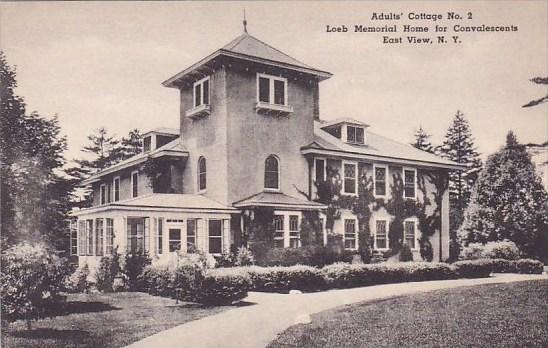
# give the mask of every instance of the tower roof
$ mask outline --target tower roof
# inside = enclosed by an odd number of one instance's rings
[[[303,63],[273,47],[245,32],[233,40],[223,47],[184,70],[163,82],[163,85],[167,87],[176,87],[176,82],[196,73],[203,74],[207,73],[209,65],[221,56],[231,57],[278,67],[296,71],[316,76],[321,80],[331,77],[331,73],[317,69]]]

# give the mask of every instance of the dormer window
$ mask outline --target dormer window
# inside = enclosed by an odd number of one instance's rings
[[[362,144],[362,146],[365,142],[364,129],[363,127],[359,127],[347,125],[347,141],[348,143],[357,144]]]
[[[150,136],[148,136],[143,139],[143,152],[147,152],[151,151],[152,145],[152,137]]]
[[[198,118],[210,114],[210,77],[208,76],[194,83],[193,88],[193,109],[186,111],[186,116],[192,118]]]
[[[257,76],[257,109],[260,110],[275,111],[285,113],[292,112],[292,108],[288,106],[287,79],[285,78],[259,73]]]

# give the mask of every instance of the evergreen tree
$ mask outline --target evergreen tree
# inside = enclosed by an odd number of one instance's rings
[[[138,129],[134,129],[129,132],[127,137],[123,137],[121,141],[120,154],[117,158],[121,161],[129,158],[142,152],[142,135]]]
[[[414,135],[415,139],[415,142],[410,144],[413,146],[419,149],[430,153],[434,153],[434,147],[429,140],[429,139],[431,135],[429,134],[420,126],[418,130],[416,131]]]
[[[118,160],[119,148],[120,141],[114,136],[110,135],[105,127],[101,127],[96,129],[94,134],[92,134],[87,137],[89,143],[82,148],[82,152],[91,155],[91,159],[80,159],[74,160],[79,164],[80,168],[81,176],[84,177],[88,176],[109,166]]]
[[[60,135],[60,128],[57,117],[50,119],[43,118],[36,111],[27,116],[24,100],[14,93],[17,86],[15,70],[9,66],[4,55],[0,51],[1,102],[0,143],[2,219],[1,230],[3,248],[21,241],[44,241],[61,250],[68,246],[68,234],[67,227],[71,196],[74,181],[67,177],[62,169],[64,162],[63,152],[67,149],[66,138]]]
[[[507,136],[505,147],[489,157],[474,187],[470,203],[465,212],[464,222],[459,230],[459,238],[464,245],[474,242],[500,241],[506,239],[515,242],[525,256],[546,259],[548,250],[548,196],[524,146],[518,143],[513,133],[509,132]]]
[[[453,171],[449,173],[450,213],[450,259],[456,259],[458,255],[460,248],[457,241],[457,231],[462,222],[463,216],[463,212],[469,201],[472,188],[477,179],[482,164],[479,153],[476,150],[470,127],[462,112],[457,111],[452,123],[447,131],[443,144],[437,148],[437,152],[443,157],[467,166],[467,169],[463,171]]]

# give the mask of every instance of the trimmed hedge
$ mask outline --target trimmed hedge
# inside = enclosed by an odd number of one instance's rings
[[[493,270],[493,265],[491,260],[470,260],[468,261],[458,261],[452,264],[452,266],[455,270],[459,278],[478,278],[489,277]]]
[[[531,274],[542,274],[544,265],[543,263],[537,260],[529,259],[512,260],[502,259],[482,259],[478,261],[486,262],[491,264],[493,274],[494,273],[508,273]]]
[[[287,267],[263,267],[253,266],[239,268],[250,275],[253,286],[253,290],[257,291],[272,292],[287,292],[291,290],[314,291],[324,289],[326,284],[325,280],[320,269],[309,266],[298,265]]]
[[[246,297],[248,292],[252,285],[251,278],[249,274],[240,270],[230,269],[217,269],[209,272],[205,275],[201,282],[199,291],[195,295],[196,301],[200,303],[211,305],[228,305],[234,302],[242,299]]]

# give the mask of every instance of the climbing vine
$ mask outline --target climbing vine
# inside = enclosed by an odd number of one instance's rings
[[[163,193],[169,193],[173,190],[171,186],[170,170],[171,162],[163,157],[155,158],[149,156],[145,162],[143,168],[144,173],[146,174],[149,179],[150,185],[154,192]]]

